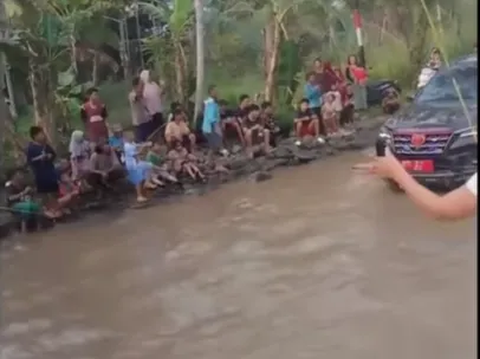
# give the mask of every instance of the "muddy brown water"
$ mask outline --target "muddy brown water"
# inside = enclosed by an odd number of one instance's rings
[[[359,154],[349,154],[298,168],[276,171],[273,180],[261,183],[234,183],[202,197],[183,198],[180,202],[125,213],[119,216],[100,214],[87,220],[23,239],[15,248],[4,249],[2,256],[3,316],[0,359],[170,359],[289,359],[293,358],[364,359],[467,359],[476,357],[476,226],[473,220],[456,223],[436,223],[422,216],[404,196],[391,193],[378,181],[351,173],[349,167],[361,158]]]

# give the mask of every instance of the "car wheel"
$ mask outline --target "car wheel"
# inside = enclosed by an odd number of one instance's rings
[[[394,181],[389,179],[387,180],[386,181],[387,186],[392,192],[397,193],[402,193],[405,191]]]

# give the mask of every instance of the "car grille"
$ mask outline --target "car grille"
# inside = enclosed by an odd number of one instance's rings
[[[393,143],[396,154],[401,155],[441,155],[444,151],[446,147],[451,136],[451,133],[441,133],[437,134],[433,133],[424,134],[425,136],[425,141],[422,145],[417,147],[412,144],[412,139],[413,133],[403,133],[401,134],[393,134]]]

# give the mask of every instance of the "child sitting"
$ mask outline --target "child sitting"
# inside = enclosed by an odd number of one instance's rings
[[[117,124],[117,125],[112,126],[112,134],[109,138],[108,142],[110,147],[113,149],[117,156],[117,157],[121,164],[124,164],[123,157],[123,148],[124,144],[123,137],[123,130],[121,126]]]
[[[254,104],[248,108],[246,117],[243,121],[243,129],[247,153],[249,157],[254,158],[254,145],[261,144],[265,153],[270,152],[270,131],[264,127],[260,119],[260,108]]]
[[[151,146],[151,143],[138,144],[134,143],[134,136],[133,132],[129,131],[124,134],[124,148],[125,164],[128,174],[129,181],[135,186],[137,197],[137,203],[143,203],[148,200],[145,196],[145,190],[150,189],[156,189],[157,187],[154,180],[152,170],[152,165],[148,162],[140,159],[140,152],[146,148]]]
[[[382,103],[383,112],[386,114],[390,115],[396,112],[400,107],[399,97],[398,94],[394,89],[390,88],[387,93],[385,97],[383,98]]]
[[[339,132],[338,119],[337,113],[335,105],[335,95],[331,93],[327,93],[325,96],[325,100],[322,106],[322,117],[323,121],[326,131],[328,137],[336,136]]]
[[[276,144],[276,140],[280,133],[280,128],[277,124],[273,116],[273,107],[271,103],[265,100],[261,105],[260,119],[264,128],[270,131],[270,145],[274,147]]]
[[[146,157],[146,161],[152,164],[152,169],[155,175],[162,179],[169,181],[173,183],[178,183],[177,178],[169,173],[167,164],[164,156],[165,152],[165,147],[158,143],[154,143],[148,152]]]
[[[347,85],[345,89],[344,95],[342,99],[342,104],[343,106],[342,111],[340,117],[340,125],[347,128],[352,126],[353,124],[354,111],[353,92],[351,86]]]
[[[297,139],[296,145],[301,145],[303,138],[307,136],[314,136],[318,142],[323,144],[324,140],[320,136],[320,121],[318,117],[309,107],[309,100],[305,98],[300,101],[299,106],[298,112],[294,121],[294,125],[295,135]]]
[[[75,204],[79,197],[81,192],[81,187],[78,181],[74,181],[71,176],[68,170],[65,170],[60,173],[59,186],[59,196],[57,200],[58,202],[58,209],[61,209],[64,214],[71,214],[70,207]]]
[[[173,148],[168,153],[167,157],[171,162],[171,167],[174,171],[177,176],[180,174],[187,174],[191,179],[204,181],[205,177],[197,166],[196,164],[197,160],[196,157],[189,153],[182,145],[180,141],[176,140],[173,144]]]
[[[11,210],[13,215],[18,221],[20,225],[20,229],[22,233],[26,232],[30,225],[39,226],[38,215],[42,215],[50,219],[60,218],[60,213],[53,211],[43,210],[39,203],[35,202],[32,198],[33,191],[32,188],[27,186],[25,182],[25,177],[23,171],[16,169],[9,177],[9,181],[5,184],[6,192],[7,207]]]
[[[172,143],[177,140],[182,142],[183,146],[190,152],[194,151],[195,141],[195,135],[191,132],[189,127],[185,119],[185,115],[182,109],[177,108],[173,113],[173,117],[171,121],[168,122],[165,129],[165,139],[167,146],[171,148]]]

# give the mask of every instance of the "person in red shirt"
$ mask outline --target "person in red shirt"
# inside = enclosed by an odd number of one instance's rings
[[[368,79],[368,75],[366,70],[363,66],[359,65],[355,54],[348,57],[346,72],[346,77],[352,84],[353,95],[355,110],[362,110],[367,109],[367,100],[366,83]]]
[[[107,124],[107,119],[108,115],[105,104],[101,100],[98,94],[98,89],[92,88],[87,91],[87,101],[81,106],[81,119],[85,126],[85,132],[88,140],[94,143],[103,143],[107,140],[109,136]]]

